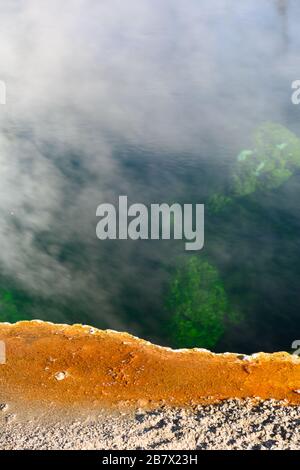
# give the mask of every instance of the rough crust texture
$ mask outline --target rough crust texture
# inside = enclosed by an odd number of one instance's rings
[[[150,407],[163,404],[175,406],[185,406],[215,402],[230,398],[258,397],[265,399],[285,400],[291,404],[300,404],[300,359],[296,356],[281,352],[270,354],[260,353],[250,356],[226,353],[216,354],[201,349],[185,350],[174,350],[154,345],[125,333],[118,333],[110,330],[102,331],[88,326],[76,325],[58,325],[37,321],[12,324],[0,323],[0,340],[4,341],[6,346],[6,364],[0,365],[0,393],[2,401],[11,400],[45,403],[49,402],[63,406],[86,403],[92,406],[131,405],[141,407]]]

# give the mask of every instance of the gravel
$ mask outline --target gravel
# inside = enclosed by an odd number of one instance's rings
[[[300,406],[288,406],[272,400],[255,403],[248,398],[247,400],[229,400],[215,405],[199,406],[189,410],[172,408],[162,408],[150,411],[140,409],[134,412],[100,412],[97,416],[85,414],[75,418],[38,416],[22,419],[7,406],[1,411],[0,424],[0,449],[117,449],[122,450],[141,449],[182,450],[208,449],[247,449],[251,450],[292,449],[300,449]]]

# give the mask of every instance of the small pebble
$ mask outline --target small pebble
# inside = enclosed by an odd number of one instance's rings
[[[64,372],[57,372],[55,375],[56,380],[60,381],[65,379],[66,377],[66,373]]]
[[[15,414],[10,414],[6,416],[5,417],[6,424],[7,422],[8,424],[15,420],[16,416]]]

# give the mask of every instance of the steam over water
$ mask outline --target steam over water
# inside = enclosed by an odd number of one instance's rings
[[[208,203],[213,194],[227,192],[240,151],[251,148],[252,135],[266,122],[279,123],[300,138],[300,107],[291,103],[291,82],[300,78],[300,3],[296,0],[201,0],[126,0],[64,0],[0,0],[0,78],[7,84],[7,104],[0,107],[0,321],[37,318],[59,322],[92,324],[98,327],[124,330],[162,344],[176,345],[170,334],[170,314],[166,300],[176,267],[194,255],[184,250],[184,241],[162,241],[98,240],[96,236],[96,208],[101,203],[117,203],[119,195],[127,195],[130,203]],[[205,248],[195,255],[208,261],[217,271],[231,306],[238,313],[239,321],[226,326],[212,349],[251,352],[258,350],[290,350],[292,342],[300,337],[300,173],[298,169],[278,188],[251,193],[218,213],[206,212]]]

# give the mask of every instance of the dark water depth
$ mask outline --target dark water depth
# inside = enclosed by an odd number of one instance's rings
[[[291,83],[300,77],[300,3],[295,0],[190,0],[149,0],[105,1],[87,0],[80,2],[49,0],[43,8],[37,1],[2,0],[0,7],[0,79],[7,82],[7,104],[0,107],[0,321],[38,318],[58,322],[93,324],[98,327],[125,330],[164,345],[209,347],[216,351],[230,350],[242,352],[291,350],[292,342],[300,337],[300,107],[291,103]],[[183,241],[101,241],[96,238],[96,208],[101,202],[117,203],[118,195],[128,195],[129,203],[205,203],[205,248],[193,254],[185,251]]]

